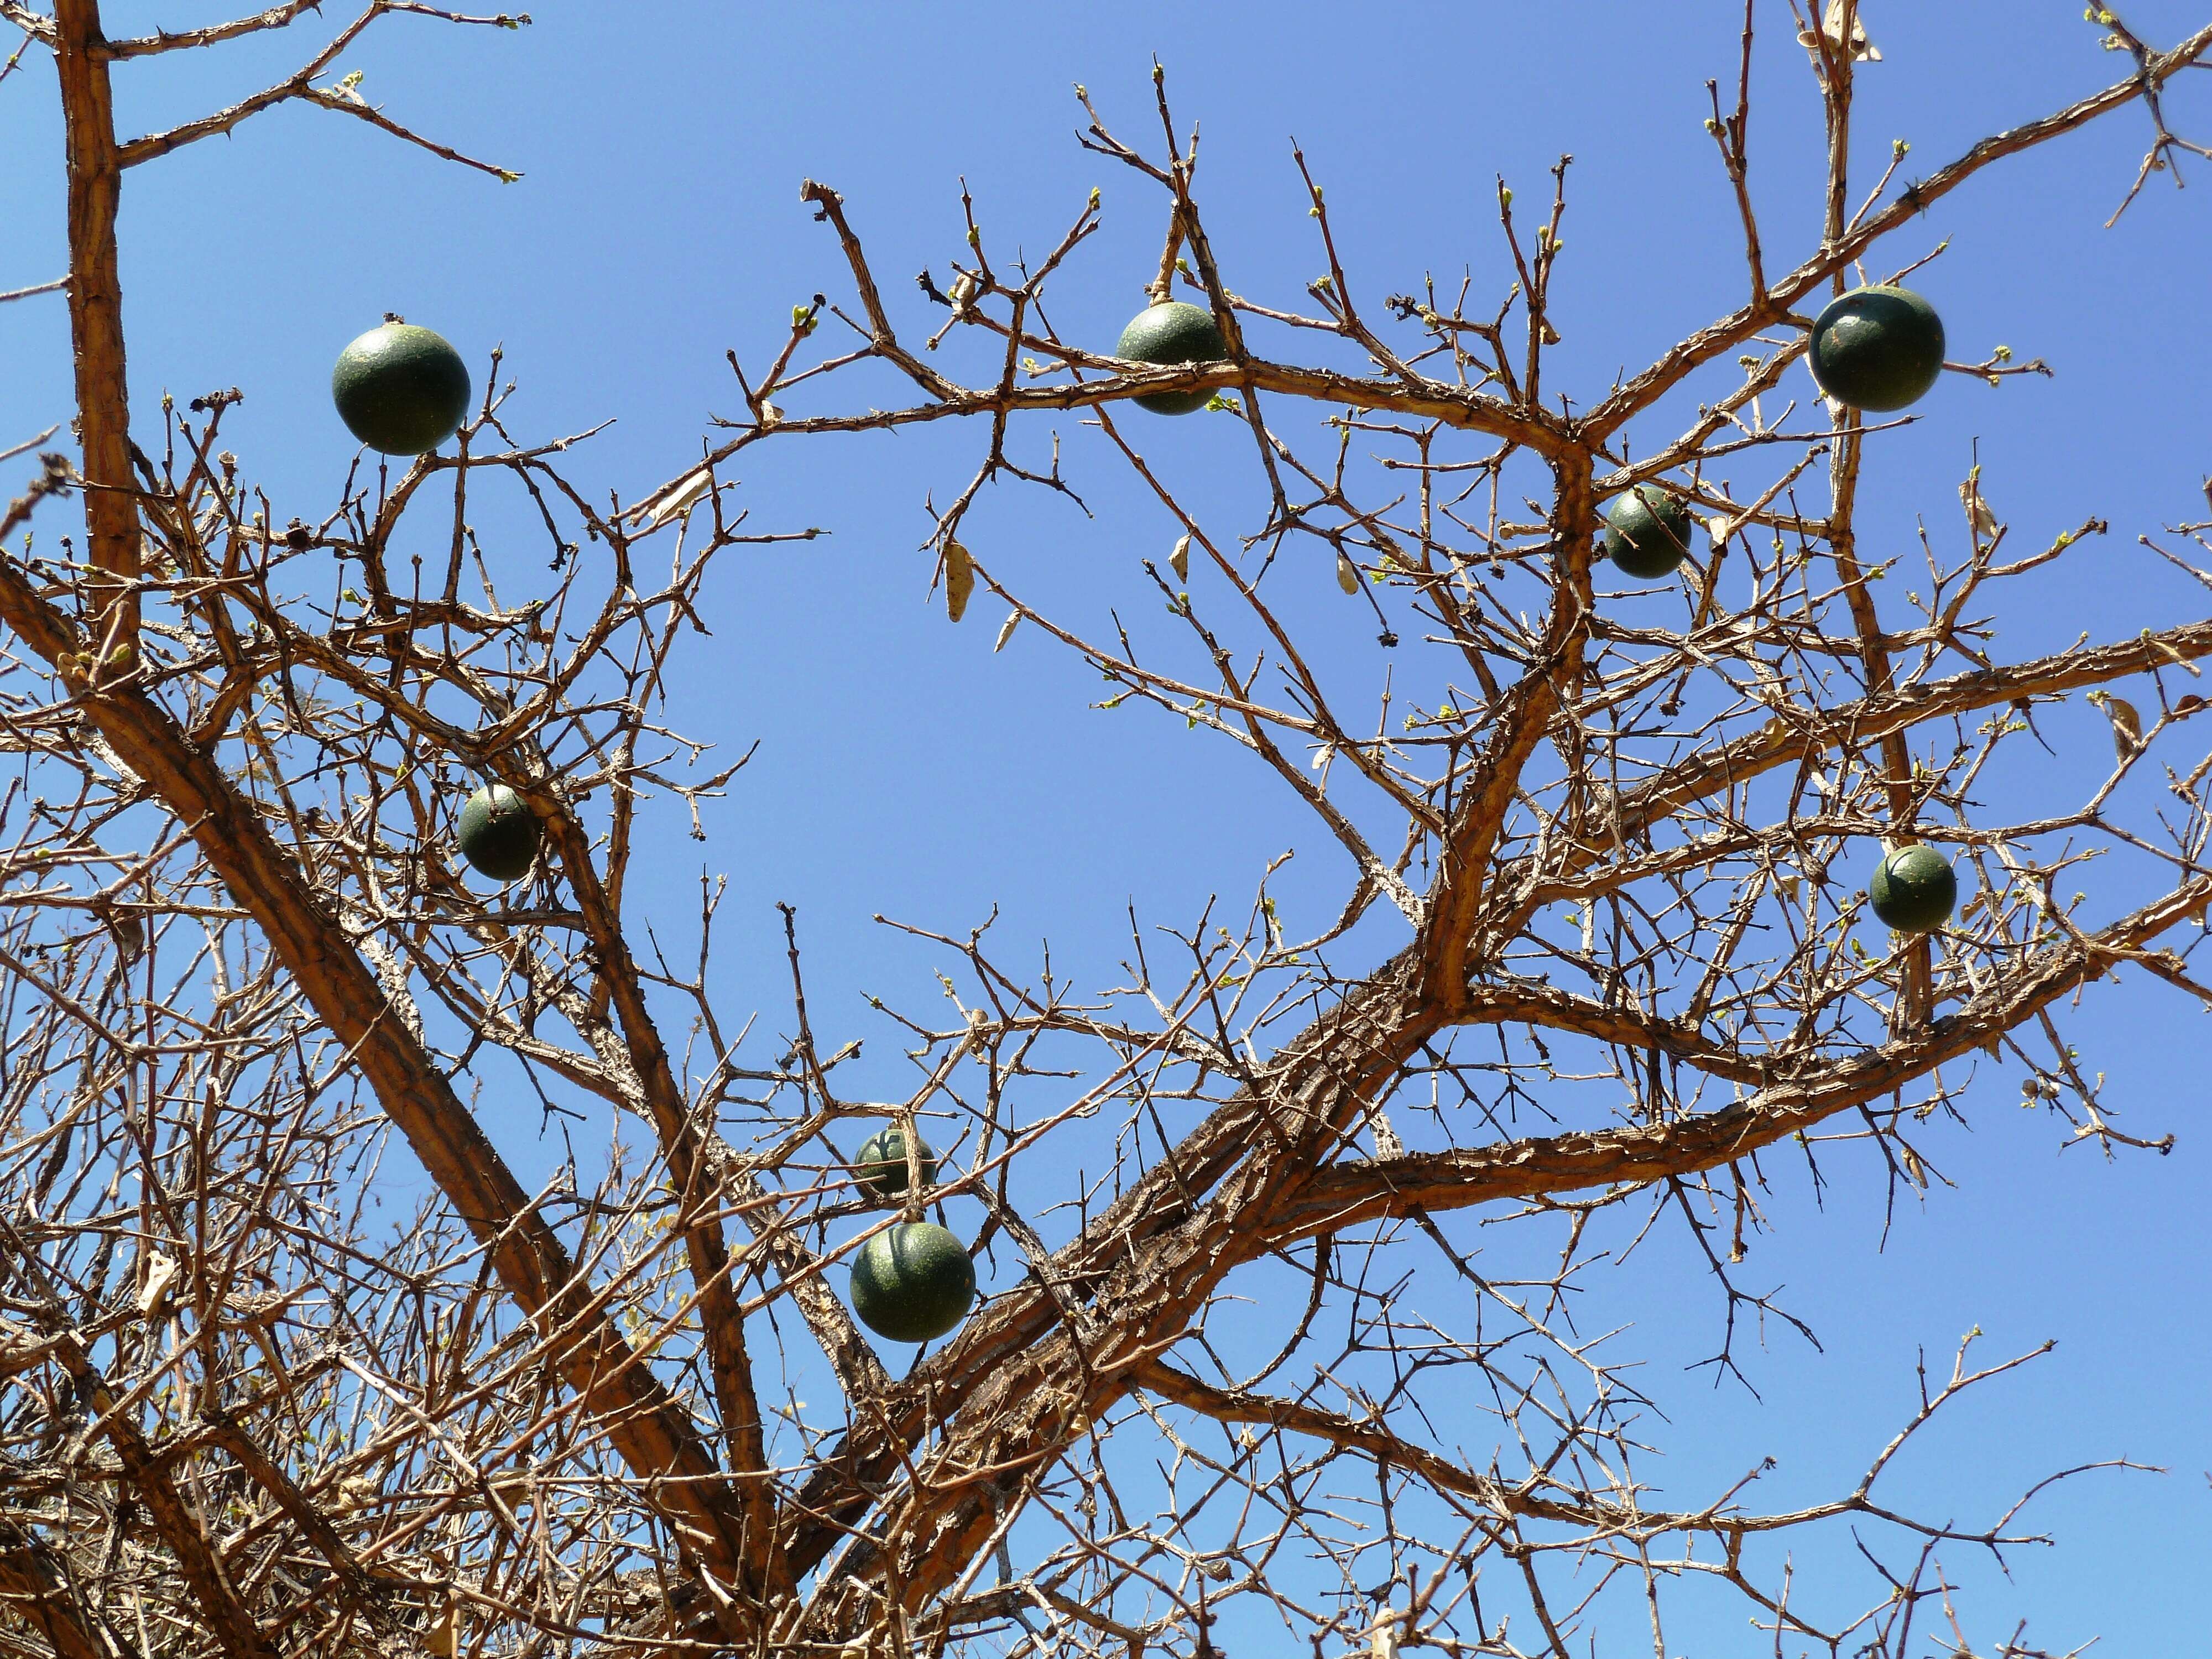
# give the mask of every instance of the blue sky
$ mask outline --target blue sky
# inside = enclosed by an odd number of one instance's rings
[[[805,176],[838,188],[908,330],[930,328],[911,275],[960,256],[963,176],[995,251],[1048,249],[1097,185],[1106,219],[1054,307],[1062,333],[1110,344],[1158,258],[1162,212],[1140,180],[1077,147],[1079,80],[1124,133],[1151,141],[1150,64],[1164,59],[1180,118],[1204,125],[1199,196],[1233,288],[1290,307],[1323,266],[1289,147],[1302,144],[1368,301],[1435,276],[1498,295],[1507,283],[1490,201],[1498,173],[1534,198],[1559,154],[1573,152],[1552,384],[1586,401],[1741,298],[1734,207],[1704,128],[1705,79],[1733,77],[1739,10],[1730,3],[1337,6],[1219,4],[1162,17],[1112,6],[562,6],[516,34],[390,19],[342,63],[395,118],[526,175],[505,187],[323,112],[284,109],[127,178],[123,272],[135,403],[240,386],[227,440],[286,514],[318,517],[353,455],[325,391],[336,349],[389,309],[446,332],[474,362],[502,343],[513,428],[541,439],[614,417],[577,472],[634,498],[696,457],[707,413],[738,406],[722,353],[772,353],[797,301],[843,286],[834,242],[798,200]],[[1216,892],[1240,911],[1268,859],[1298,852],[1279,884],[1291,933],[1316,931],[1346,888],[1345,860],[1257,763],[1140,709],[1097,714],[1098,679],[1029,629],[993,654],[994,611],[952,629],[928,598],[923,500],[964,483],[981,434],[938,431],[754,449],[737,469],[755,528],[826,527],[825,540],[734,556],[712,588],[672,723],[732,753],[762,744],[695,844],[672,806],[643,905],[686,915],[701,862],[730,877],[720,994],[784,1029],[779,899],[798,905],[823,1046],[868,1033],[861,995],[927,1000],[933,959],[870,921],[877,912],[957,933],[1000,907],[999,937],[1091,983],[1113,978],[1133,900],[1148,922],[1186,922]],[[2180,1135],[2170,1158],[2060,1152],[2051,1121],[2019,1112],[2014,1077],[1977,1085],[1972,1128],[1933,1134],[1942,1186],[1887,1231],[1864,1161],[1839,1163],[1825,1197],[1779,1180],[1753,1263],[1823,1335],[1825,1356],[1778,1335],[1753,1372],[1759,1402],[1679,1369],[1712,1347],[1719,1309],[1677,1253],[1653,1250],[1609,1285],[1671,1418],[1664,1483],[1684,1497],[1715,1490],[1771,1451],[1788,1492],[1813,1496],[1865,1461],[1909,1412],[1917,1351],[1937,1363],[1977,1324],[1994,1354],[2057,1340],[2054,1355],[1969,1404],[1899,1472],[1937,1512],[1978,1517],[2050,1469],[2120,1455],[2172,1468],[2166,1477],[2093,1475],[2032,1512],[2060,1540],[1986,1606],[2031,1617],[2030,1638],[2059,1650],[2100,1633],[2112,1653],[2192,1650],[2210,1626],[2208,1363],[2204,1015],[2132,981],[2090,992],[2070,1028],[2137,1133]],[[2057,377],[1987,388],[1948,379],[1909,435],[1873,449],[1863,526],[1870,540],[1950,523],[1977,440],[1987,494],[2025,543],[2101,515],[2113,533],[2002,615],[1999,649],[2015,657],[2204,613],[2204,596],[2162,575],[2134,538],[2203,512],[2209,392],[2200,312],[2212,236],[2212,166],[2154,180],[2116,228],[2105,228],[2147,142],[2133,109],[1995,171],[1891,241],[1893,265],[1950,246],[1916,283],[1945,313],[1953,356],[2043,356]],[[2075,5],[1869,3],[1884,60],[1859,80],[1863,174],[1901,137],[1916,170],[2118,76]],[[1071,420],[1062,435],[1096,519],[1001,488],[979,510],[969,539],[1044,599],[1096,625],[1173,532]],[[1817,232],[1818,113],[1799,47],[1765,4],[1751,146],[1771,268],[1795,261]],[[61,194],[50,70],[38,65],[0,88],[0,290],[59,274]],[[123,124],[141,131],[210,109],[288,70],[306,37],[129,67],[117,76]],[[0,448],[67,415],[67,330],[58,297],[0,308]],[[1249,528],[1262,506],[1238,434],[1203,416],[1141,434],[1196,501]],[[1346,673],[1377,673],[1371,640],[1319,572],[1291,603]],[[2205,21],[2183,3],[2139,4],[2124,15],[2154,41]],[[1686,1652],[1749,1651],[1733,1607],[1685,1637]],[[117,3],[110,33],[198,21],[198,9]],[[2212,99],[2185,84],[2168,100],[2183,130],[2212,137]],[[526,1164],[537,1114],[520,1109],[495,1132]]]

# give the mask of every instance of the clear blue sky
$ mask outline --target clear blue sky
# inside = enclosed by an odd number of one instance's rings
[[[1322,267],[1289,147],[1304,145],[1368,299],[1472,270],[1478,295],[1506,287],[1491,203],[1496,173],[1534,197],[1559,152],[1576,155],[1555,311],[1566,337],[1550,382],[1584,399],[1741,299],[1734,208],[1704,129],[1705,79],[1733,77],[1739,9],[1730,3],[1216,4],[1164,15],[1123,6],[547,4],[514,34],[391,19],[342,63],[394,117],[527,175],[505,187],[326,114],[290,108],[128,176],[122,232],[132,386],[142,422],[161,392],[244,387],[227,437],[279,509],[318,517],[353,454],[325,390],[336,349],[389,309],[444,331],[474,361],[503,342],[515,429],[541,438],[615,416],[576,471],[635,497],[696,455],[705,414],[738,407],[723,351],[757,362],[780,342],[794,302],[843,283],[834,242],[798,200],[803,176],[839,188],[908,328],[926,328],[911,275],[960,256],[962,176],[996,248],[1044,252],[1100,185],[1106,222],[1054,309],[1062,332],[1108,343],[1140,299],[1163,228],[1157,199],[1075,143],[1077,80],[1120,127],[1151,141],[1149,65],[1162,57],[1181,117],[1204,123],[1200,195],[1233,288],[1290,307]],[[684,915],[702,858],[732,878],[720,987],[726,1006],[787,1024],[775,901],[798,905],[824,1044],[877,1036],[884,1090],[901,1075],[860,994],[927,1003],[931,959],[870,922],[874,912],[959,933],[1000,905],[1003,940],[1051,939],[1056,969],[1110,981],[1133,897],[1148,921],[1185,923],[1212,892],[1241,908],[1268,859],[1298,850],[1282,890],[1294,933],[1341,901],[1345,860],[1259,765],[1164,718],[1089,711],[1100,684],[1029,630],[994,656],[994,611],[951,629],[927,596],[925,492],[950,496],[975,463],[980,433],[935,432],[753,450],[738,470],[756,528],[828,527],[826,541],[738,556],[714,586],[673,723],[732,752],[761,741],[698,848],[664,809],[666,854],[641,901]],[[1701,1499],[1771,1451],[1781,1498],[1824,1496],[1910,1413],[1916,1352],[1936,1364],[1977,1324],[1990,1356],[2057,1338],[2057,1353],[1972,1404],[1913,1453],[1901,1485],[1938,1513],[1978,1520],[2052,1468],[2125,1455],[2171,1474],[2088,1476],[2042,1499],[2029,1517],[2058,1537],[1981,1607],[2031,1617],[2030,1640],[2060,1651],[2100,1633],[2111,1654],[2199,1651],[2212,1625],[2208,1177],[2204,1016],[2130,982],[2090,992],[2073,1029],[2136,1133],[2179,1134],[2171,1158],[2060,1152],[2051,1120],[2019,1111],[2016,1077],[1978,1084],[1972,1131],[1937,1128],[1929,1144],[1951,1180],[1883,1234],[1878,1189],[1781,1182],[1752,1265],[1822,1334],[1825,1356],[1779,1334],[1753,1370],[1759,1402],[1679,1369],[1712,1346],[1719,1308],[1679,1255],[1655,1250],[1602,1293],[1650,1355],[1668,1499]],[[2135,536],[2204,512],[2209,392],[2202,301],[2212,244],[2212,165],[2154,181],[2117,229],[2102,228],[2145,147],[2146,119],[2135,109],[1996,171],[1890,243],[1896,264],[1951,241],[1918,284],[1944,311],[1954,358],[2005,343],[2058,371],[1997,392],[1948,379],[1905,442],[1879,445],[1869,472],[1866,533],[1909,538],[1917,517],[1948,530],[1977,439],[1987,494],[2024,544],[2100,514],[2114,533],[2002,625],[2008,656],[2136,629],[2149,592],[2171,621],[2203,613],[2205,596],[2156,578]],[[1859,80],[1864,157],[1909,139],[1913,172],[2118,76],[2076,4],[1868,3],[1884,60]],[[1098,518],[996,492],[969,538],[1048,600],[1096,624],[1173,535],[1070,421],[1069,466]],[[1817,229],[1818,118],[1801,51],[1765,3],[1753,161],[1771,266],[1795,261]],[[60,274],[61,168],[50,70],[38,65],[0,89],[0,290]],[[207,110],[287,70],[306,35],[119,71],[122,122],[139,131]],[[0,448],[68,414],[67,324],[58,296],[0,308]],[[1261,511],[1246,449],[1197,416],[1170,462],[1197,498],[1249,529]],[[1676,1634],[1698,1656],[1753,1650],[1733,1605]],[[204,8],[111,3],[111,33],[204,21]],[[2168,41],[2207,14],[2167,0],[2124,9],[2142,34]],[[2168,100],[2184,130],[2212,139],[2212,99],[2185,83]],[[518,1162],[531,1162],[534,1109],[491,1117]],[[1597,1650],[1649,1651],[1639,1626],[1622,1625]],[[1327,647],[1349,664],[1372,629]]]

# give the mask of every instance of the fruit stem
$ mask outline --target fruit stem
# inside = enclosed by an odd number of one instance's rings
[[[921,1200],[922,1179],[920,1143],[913,1110],[910,1105],[901,1109],[899,1117],[902,1149],[906,1165],[907,1174],[902,1221],[908,1224],[917,1223],[926,1218]]]
[[[1148,287],[1147,291],[1152,304],[1164,303],[1172,298],[1173,280],[1184,239],[1183,216],[1179,205],[1171,210],[1166,237],[1157,276]]]

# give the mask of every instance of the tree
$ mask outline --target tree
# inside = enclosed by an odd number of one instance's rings
[[[1850,1139],[1879,1155],[1875,1180],[1927,1179],[1915,1138],[1988,1059],[2027,1070],[2030,1101],[2108,1150],[2165,1147],[2121,1128],[2058,1022],[2067,1000],[2123,965],[2212,1003],[2192,970],[2212,882],[2203,869],[2207,765],[2167,769],[2173,800],[2135,812],[2130,781],[2203,705],[2186,678],[2212,622],[2001,662],[1975,607],[2105,526],[2020,551],[1969,477],[1948,553],[1930,542],[1926,595],[1881,606],[1854,527],[1869,441],[1910,441],[1831,404],[1806,422],[1765,408],[1805,353],[1812,316],[1887,240],[2012,155],[2118,111],[2148,116],[2153,141],[2134,188],[2197,151],[2166,124],[2160,94],[2212,48],[2212,25],[2159,49],[2106,12],[2095,19],[2127,71],[2109,88],[1901,183],[1902,150],[1852,209],[1851,86],[1863,38],[1851,0],[1797,20],[1829,137],[1819,245],[1771,275],[1747,179],[1754,5],[1733,100],[1710,124],[1742,211],[1743,304],[1595,398],[1562,398],[1547,373],[1568,164],[1534,215],[1501,184],[1498,216],[1519,276],[1501,306],[1433,286],[1377,301],[1298,155],[1327,271],[1297,315],[1245,298],[1215,258],[1196,161],[1156,74],[1159,137],[1141,145],[1091,107],[1082,142],[1158,191],[1167,231],[1150,291],[1200,305],[1225,355],[1146,367],[1059,337],[1042,305],[1048,284],[1079,277],[1097,193],[1034,266],[994,251],[971,212],[969,257],[896,307],[842,198],[803,188],[844,265],[836,297],[794,310],[787,337],[750,370],[732,359],[746,405],[671,483],[634,504],[573,480],[574,440],[517,437],[503,421],[498,361],[453,451],[393,468],[373,459],[312,519],[270,502],[221,445],[234,392],[133,423],[115,255],[119,182],[129,171],[285,101],[307,101],[498,173],[397,124],[325,76],[361,32],[394,13],[513,27],[527,20],[373,0],[293,76],[210,117],[120,139],[110,75],[137,61],[287,27],[314,8],[290,0],[251,19],[170,35],[109,40],[94,0],[0,5],[60,74],[80,456],[52,455],[0,522],[9,832],[0,1096],[0,1637],[15,1651],[79,1656],[398,1652],[1212,1652],[1223,1622],[1318,1653],[1561,1656],[1645,1617],[1656,1647],[1684,1577],[1725,1584],[1776,1648],[1902,1656],[1939,1623],[1959,1653],[2027,1653],[1967,1636],[1948,1595],[1945,1551],[2001,1553],[2023,1535],[2009,1513],[1982,1522],[1920,1521],[1887,1502],[1871,1454],[1866,1479],[1831,1503],[1761,1510],[1746,1486],[1657,1510],[1637,1472],[1649,1431],[1631,1364],[1573,1321],[1614,1227],[1681,1226],[1711,1267],[1735,1369],[1739,1318],[1790,1316],[1732,1271],[1771,1205],[1776,1147],[1820,1170]],[[1164,961],[1140,930],[1124,963],[1075,981],[1012,965],[986,929],[922,934],[944,952],[951,1017],[883,1009],[919,1080],[896,1100],[849,1099],[816,1039],[794,916],[784,913],[792,988],[787,1046],[760,1064],[713,992],[716,893],[702,890],[695,957],[666,951],[624,897],[643,798],[697,803],[737,769],[676,764],[662,696],[719,556],[811,530],[755,531],[729,508],[728,466],[740,453],[823,434],[967,421],[982,458],[933,523],[926,556],[955,619],[984,594],[1112,682],[1273,773],[1342,845],[1352,872],[1340,916],[1316,938],[1288,933],[1264,883],[1234,924],[1199,918]],[[1164,561],[1147,562],[1166,622],[1109,630],[1055,618],[960,539],[986,484],[1029,483],[1083,507],[1040,417],[1077,410],[1182,526]],[[902,1376],[852,1317],[840,1267],[871,1237],[932,1211],[959,1223],[991,1293]],[[1188,512],[1146,459],[1130,400],[1201,390],[1250,430],[1263,518],[1238,534]],[[1271,573],[1332,566],[1397,653],[1382,720],[1340,714],[1345,702],[1272,599]],[[2038,705],[2078,691],[2104,698],[2116,763],[2077,810],[2022,821],[1986,815],[1977,790],[2033,767]],[[532,1191],[460,1093],[465,1078],[592,1103],[617,1127]],[[1935,848],[1962,874],[1950,926],[1893,939],[1853,879],[1869,847]],[[1698,553],[1656,589],[1607,573],[1601,516],[1641,484],[1703,520]],[[453,848],[459,803],[495,781],[526,803],[543,833],[527,885],[471,886]],[[469,502],[518,491],[540,514],[550,569],[526,597],[494,583],[470,530]],[[1789,1539],[1838,1523],[1877,1565],[1856,1617],[1809,1610],[1784,1552]],[[1486,1278],[1455,1218],[1473,1212],[1557,1245],[1541,1283]],[[1263,1363],[1245,1370],[1228,1310],[1240,1286],[1287,1264],[1303,1287],[1265,1316]],[[1052,1156],[1079,1121],[1115,1117],[1109,1200]],[[912,1158],[887,1203],[854,1177],[856,1133],[890,1123]],[[981,331],[1000,351],[995,379],[963,384],[930,355],[954,331]],[[2019,1358],[1982,1363],[1964,1347],[1899,1439]],[[395,1223],[375,1207],[394,1161],[413,1160],[438,1190]],[[57,496],[79,492],[86,546],[30,540]],[[1460,1285],[1455,1314],[1397,1291],[1414,1262]],[[1698,400],[1685,428],[1632,457],[1630,423]],[[895,372],[902,406],[837,402],[856,372]],[[2038,371],[2002,355],[1949,368],[1992,381]],[[1309,337],[1364,356],[1356,373],[1290,349]],[[2069,899],[2087,848],[2106,854],[2095,901]],[[1541,1102],[1569,1121],[1524,1133],[1515,1115]],[[398,550],[434,521],[443,564]],[[912,1150],[924,1133],[948,1156],[932,1183]],[[1446,1400],[1480,1401],[1475,1431],[1441,1418]]]

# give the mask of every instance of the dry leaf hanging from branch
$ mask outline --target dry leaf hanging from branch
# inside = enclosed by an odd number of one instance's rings
[[[135,1299],[136,1311],[143,1317],[150,1316],[163,1305],[172,1287],[182,1271],[180,1263],[170,1255],[156,1251],[150,1253],[143,1282]]]
[[[2103,699],[2106,712],[2112,724],[2117,758],[2124,763],[2131,758],[2142,744],[2142,725],[2139,713],[2130,702],[2115,695]]]
[[[686,514],[707,495],[714,482],[712,469],[703,467],[679,483],[676,488],[644,509],[644,523],[648,531],[654,530]]]
[[[975,582],[973,562],[967,550],[956,539],[945,543],[944,559],[946,608],[949,619],[957,623],[963,618]]]

